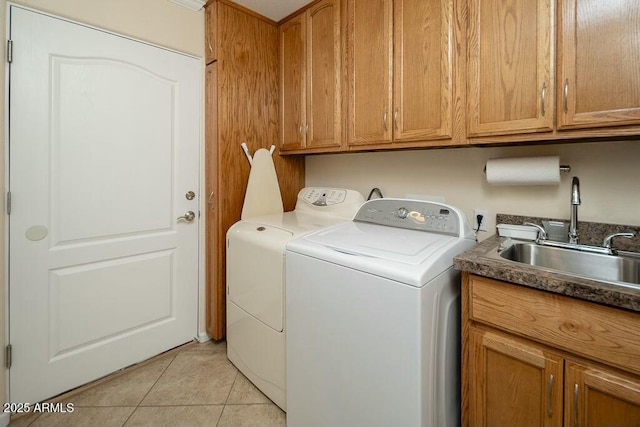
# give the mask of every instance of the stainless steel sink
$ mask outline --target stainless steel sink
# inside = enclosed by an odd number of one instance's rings
[[[582,277],[595,279],[640,289],[640,258],[599,254],[539,245],[535,243],[524,242],[520,243],[516,242],[499,252],[499,256],[504,259],[570,274]]]

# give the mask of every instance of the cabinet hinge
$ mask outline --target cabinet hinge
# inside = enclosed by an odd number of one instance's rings
[[[8,40],[7,43],[7,59],[8,63],[12,63],[13,51],[13,44],[12,40]]]
[[[12,364],[12,347],[10,344],[6,346],[5,351],[5,365],[7,369],[11,368]]]
[[[10,215],[11,213],[11,193],[12,192],[8,191],[6,197],[6,206],[7,214]]]

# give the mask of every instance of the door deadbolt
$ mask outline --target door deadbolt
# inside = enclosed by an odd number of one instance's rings
[[[189,200],[193,200],[195,197],[195,193],[192,191],[188,191],[185,195],[186,199]]]

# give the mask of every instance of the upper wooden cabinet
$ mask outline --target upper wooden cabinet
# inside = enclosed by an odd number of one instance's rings
[[[460,34],[461,23],[456,12],[456,2],[448,0],[348,0],[348,49],[347,71],[349,84],[348,107],[348,144],[353,148],[360,145],[385,144],[448,139],[453,137],[455,108],[458,96],[455,78],[459,69],[460,47],[456,38]],[[448,145],[440,140],[437,145]]]
[[[348,106],[348,145],[375,143],[389,143],[392,139],[392,60],[393,56],[392,35],[393,24],[392,20],[393,6],[392,0],[348,0],[348,14],[347,46],[348,56],[347,62],[349,87]]]
[[[469,4],[468,47],[468,89],[467,128],[469,137],[479,137],[522,134],[508,139],[493,139],[493,141],[519,141],[638,135],[640,122],[640,4],[637,0],[621,0],[613,2],[599,2],[583,0],[471,0]]]
[[[558,6],[558,94],[557,107],[558,111],[558,125],[560,129],[640,124],[640,3],[636,0],[596,1],[574,0],[559,0]]]
[[[554,9],[551,0],[470,0],[469,4],[468,45],[468,105],[467,114],[468,132],[470,136],[513,133],[552,131],[554,122],[554,112],[553,45],[552,28]]]
[[[217,53],[216,44],[217,39],[216,35],[217,1],[210,1],[205,8],[205,61],[207,65],[217,59],[216,57]]]
[[[321,149],[340,147],[342,138],[341,103],[341,41],[340,0],[324,0],[314,4],[302,13],[289,19],[280,26],[280,68],[281,72],[280,109],[281,150],[298,150]]]

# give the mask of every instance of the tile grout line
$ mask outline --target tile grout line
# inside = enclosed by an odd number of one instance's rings
[[[131,413],[127,418],[121,426],[124,427],[134,414],[140,406],[140,405],[148,395],[153,388],[157,384],[160,379],[165,373],[169,367],[173,364],[176,358],[184,349],[175,354],[170,362],[161,373],[144,395],[136,405]]]
[[[240,373],[240,372],[234,365],[234,368],[236,368],[236,374],[233,382],[229,390],[229,392],[227,396],[223,405],[222,410],[218,419],[216,423],[216,427],[218,427],[223,414],[232,391],[234,387]]]

